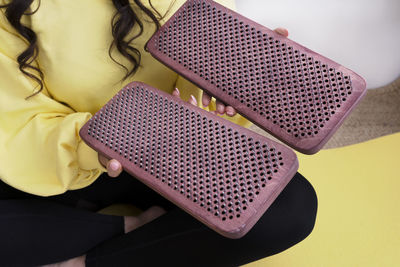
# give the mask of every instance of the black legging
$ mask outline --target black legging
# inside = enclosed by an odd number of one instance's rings
[[[211,230],[124,172],[117,178],[110,178],[105,174],[87,188],[68,192],[61,195],[47,198],[30,195],[14,189],[0,182],[0,266],[34,266],[58,262],[86,254],[86,266],[239,266],[280,252],[299,242],[309,235],[314,226],[317,208],[317,199],[314,189],[304,177],[297,174],[248,234],[236,240],[226,238]],[[94,212],[113,203],[130,203],[142,209],[146,209],[154,205],[159,205],[165,208],[168,212],[151,222],[127,234],[123,234],[124,230],[123,217],[98,214]]]

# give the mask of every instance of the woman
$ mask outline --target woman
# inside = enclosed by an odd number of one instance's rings
[[[141,81],[182,98],[195,105],[201,96],[203,108],[213,111],[243,126],[248,126],[249,122],[235,113],[233,108],[211,100],[209,96],[158,62],[144,51],[144,45],[153,33],[184,1],[154,1],[150,4],[135,0],[130,2],[126,0],[101,1],[95,0],[75,1],[47,0],[42,2],[31,0],[0,0],[1,7],[0,22],[0,165],[0,266],[34,266],[48,264],[55,266],[130,266],[134,265],[201,266],[228,266],[244,264],[282,251],[302,240],[310,233],[314,225],[317,205],[316,195],[312,187],[300,174],[296,175],[274,203],[246,236],[238,240],[227,239],[214,232],[122,171],[119,161],[102,158],[82,141],[77,133],[82,125],[129,81]],[[130,203],[146,211],[137,217],[125,217],[102,215],[95,212],[113,203]],[[285,29],[277,29],[278,33],[288,36]],[[232,8],[233,2],[219,1]]]

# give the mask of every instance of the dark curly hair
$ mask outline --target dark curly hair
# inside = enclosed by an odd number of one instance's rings
[[[125,69],[126,73],[123,80],[134,74],[140,66],[141,58],[141,54],[139,50],[131,45],[132,41],[139,37],[143,32],[144,28],[143,23],[132,8],[129,0],[112,0],[115,8],[116,12],[111,21],[113,41],[111,44],[108,52],[112,60]],[[39,86],[39,90],[26,98],[27,99],[40,93],[43,89],[43,80],[44,76],[42,71],[31,63],[37,58],[39,52],[37,44],[37,36],[33,30],[21,23],[21,17],[24,15],[33,15],[38,9],[40,5],[40,1],[37,9],[29,13],[25,13],[31,5],[34,0],[10,0],[9,4],[0,5],[0,9],[5,7],[5,15],[9,22],[23,38],[25,38],[29,43],[28,47],[18,56],[17,60],[19,64],[19,68],[22,73],[36,81]],[[150,9],[145,6],[141,0],[132,0],[151,20],[156,26],[155,32],[159,29],[160,25],[159,21],[163,18],[159,12],[155,9],[150,0],[149,0]],[[131,64],[130,68],[119,63],[112,57],[111,52],[115,47]],[[137,24],[139,28],[139,32],[126,41],[126,37]]]

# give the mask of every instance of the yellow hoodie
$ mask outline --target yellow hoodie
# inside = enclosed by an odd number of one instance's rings
[[[77,1],[53,0],[42,1],[39,10],[32,16],[23,16],[22,22],[35,31],[38,37],[39,56],[34,63],[44,72],[44,91],[28,100],[24,99],[37,90],[37,84],[19,71],[16,58],[29,44],[13,29],[4,16],[4,8],[0,12],[0,179],[17,189],[34,194],[45,196],[60,194],[68,190],[83,188],[95,181],[105,170],[98,161],[97,152],[88,147],[80,138],[78,132],[85,122],[128,82],[135,81],[142,81],[159,89],[171,93],[176,86],[180,89],[182,98],[187,100],[192,93],[199,100],[202,91],[157,61],[142,49],[154,31],[154,26],[149,23],[145,24],[145,33],[135,41],[134,46],[141,49],[142,57],[141,67],[134,76],[123,82],[124,70],[112,61],[107,52],[112,41],[111,30],[111,20],[115,10],[111,0],[81,0]],[[168,12],[164,21],[170,16],[183,4],[185,0],[153,0],[152,3],[161,14]],[[237,115],[230,120],[247,127],[250,122]],[[125,65],[130,65],[119,53],[113,52],[114,57]],[[218,0],[229,8],[234,8],[234,0]],[[33,11],[39,4],[36,0],[31,7]],[[211,103],[210,109],[215,110],[215,104]],[[9,1],[0,0],[3,5]],[[149,19],[143,16],[141,21]]]

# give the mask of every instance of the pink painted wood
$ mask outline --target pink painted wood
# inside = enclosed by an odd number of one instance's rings
[[[249,19],[210,0],[189,0],[159,29],[146,45],[147,49],[154,57],[218,99],[236,108],[239,113],[293,148],[303,153],[310,154],[318,152],[343,122],[365,93],[366,85],[362,77],[333,61],[265,27],[254,22]]]
[[[298,163],[295,153],[286,147],[193,105],[188,104],[180,99],[142,83],[135,82],[128,85],[117,94],[81,128],[80,135],[85,142],[94,149],[108,158],[114,158],[120,161],[125,171],[138,179],[217,232],[229,238],[239,238],[246,234],[273,202],[297,171]]]

